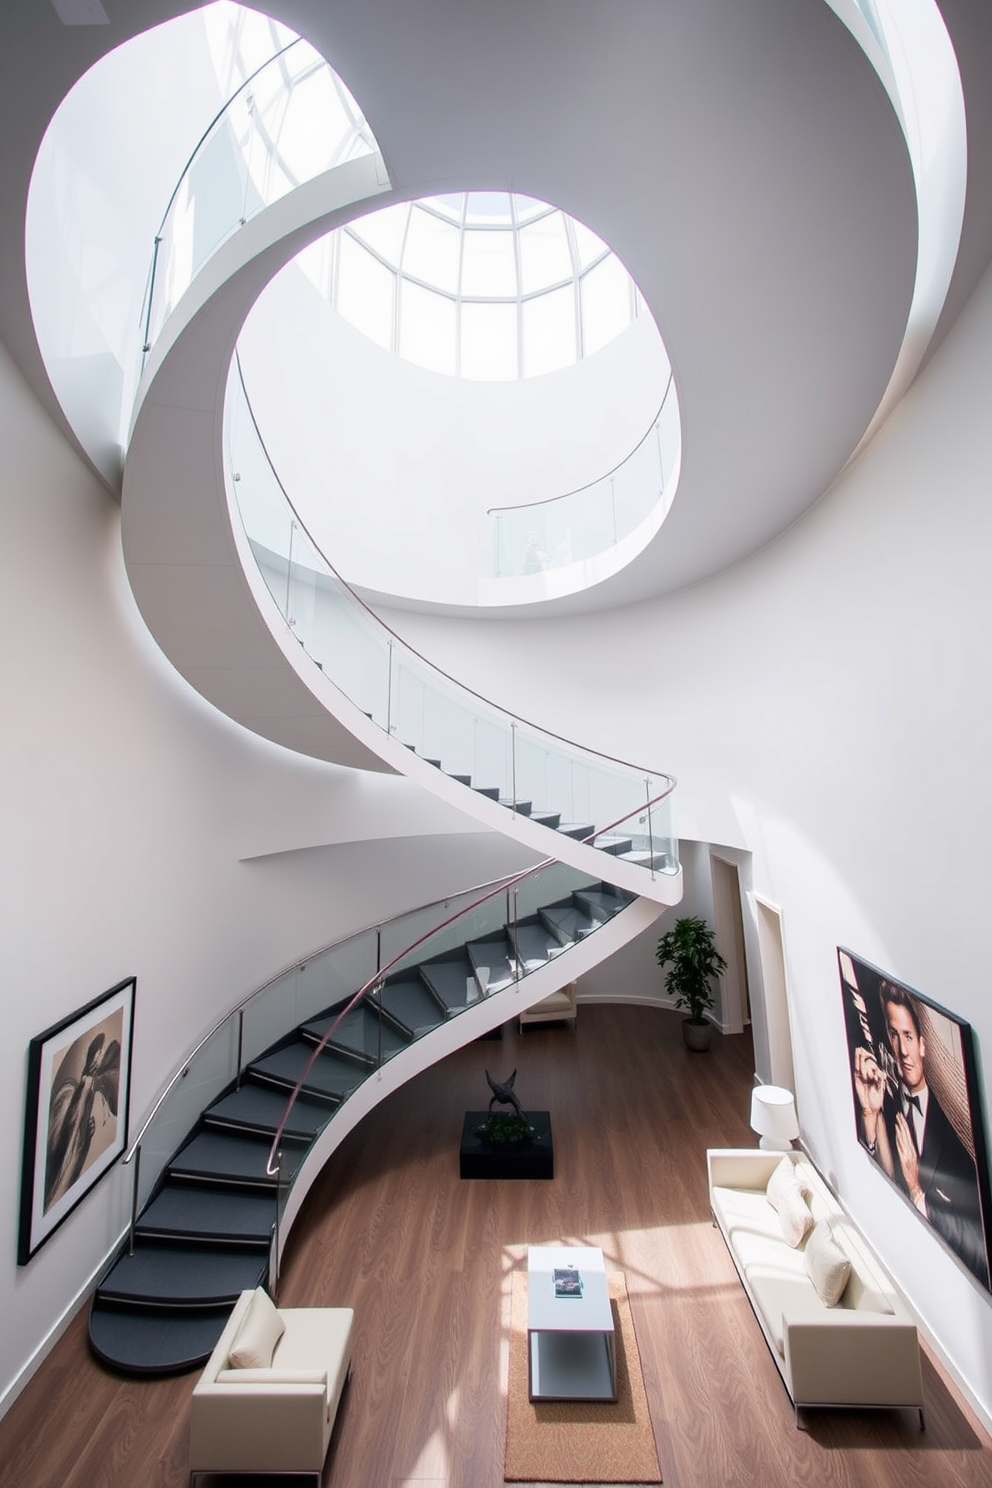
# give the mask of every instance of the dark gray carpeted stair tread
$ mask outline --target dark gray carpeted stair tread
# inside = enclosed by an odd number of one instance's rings
[[[500,798],[500,804],[506,808],[512,810],[521,815],[532,817],[533,805],[532,801],[519,799],[515,801],[513,798]]]
[[[591,915],[603,921],[613,917],[621,908],[625,907],[624,902],[612,894],[596,888],[587,888],[574,891],[574,897],[580,906],[589,910]]]
[[[619,857],[632,849],[633,844],[631,837],[620,834],[605,833],[596,838],[593,845],[599,850]]]
[[[559,832],[576,840],[583,841],[592,837],[596,830],[594,824],[565,822],[556,827]]]
[[[542,924],[538,923],[518,924],[515,928],[514,934],[517,956],[526,970],[533,970],[559,953],[563,948],[557,937]]]
[[[510,960],[512,949],[505,933],[469,943],[466,948],[480,989],[485,996],[501,990],[516,980],[514,963]]]
[[[667,854],[661,851],[656,851],[652,854],[648,849],[632,849],[621,854],[622,860],[641,866],[665,871],[671,866]]]
[[[531,820],[547,827],[557,830],[560,826],[561,816],[560,812],[543,809],[532,809],[529,814]]]
[[[445,772],[449,774],[449,778],[460,784],[471,787],[472,779],[470,775],[450,772]]]
[[[464,953],[456,957],[423,963],[420,968],[421,976],[448,1010],[465,1006],[468,1002],[476,1000],[479,994],[472,967],[468,958]]]
[[[548,906],[540,910],[540,917],[552,932],[557,935],[563,946],[568,946],[592,932],[597,927],[597,923],[586,911],[569,902],[569,904]]]
[[[382,992],[381,1001],[384,1008],[413,1034],[435,1026],[445,1020],[445,1012],[420,977],[405,977],[387,981]]]
[[[158,1375],[183,1372],[202,1366],[210,1356],[230,1316],[230,1306],[214,1313],[172,1314],[158,1311],[145,1314],[129,1310],[119,1311],[95,1305],[88,1320],[90,1341],[95,1353],[109,1364],[133,1373]]]
[[[211,1247],[191,1249],[147,1243],[138,1245],[133,1255],[126,1253],[119,1258],[100,1284],[99,1295],[102,1301],[141,1305],[198,1307],[232,1305],[242,1290],[254,1288],[264,1280],[268,1269],[268,1254],[257,1251],[232,1251]]]
[[[276,1186],[277,1178],[267,1174],[266,1169],[271,1143],[262,1138],[215,1130],[200,1131],[170,1162],[167,1171],[172,1177],[183,1180],[228,1181],[235,1184],[269,1188]],[[287,1146],[284,1155],[286,1170],[294,1174],[306,1150],[298,1146]]]
[[[262,1135],[273,1136],[286,1109],[288,1094],[248,1082],[213,1104],[204,1114],[204,1122],[211,1126],[254,1131]],[[284,1134],[288,1139],[309,1140],[322,1130],[333,1110],[325,1103],[309,1102],[301,1097],[294,1103]]]
[[[381,1046],[382,1056],[387,1059],[409,1042],[384,1019],[380,1021],[375,1011],[365,1003],[348,1013],[338,1026],[326,1047],[352,1053],[375,1066]],[[301,1031],[307,1039],[319,1043],[332,1025],[337,1014],[326,1014],[303,1025]]]
[[[268,1247],[276,1209],[274,1193],[247,1194],[236,1191],[167,1183],[140,1216],[136,1228],[138,1235],[149,1237],[216,1241]]]
[[[500,788],[497,786],[475,786],[476,793],[495,801],[499,801],[500,795]]]
[[[316,1058],[305,1079],[304,1090],[340,1100],[356,1088],[367,1077],[368,1069],[338,1054],[321,1052]],[[290,1090],[294,1087],[314,1052],[314,1047],[302,1039],[251,1062],[251,1071],[256,1078],[272,1081]]]

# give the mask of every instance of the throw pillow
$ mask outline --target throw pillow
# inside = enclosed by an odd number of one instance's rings
[[[808,1239],[804,1254],[804,1264],[818,1294],[826,1306],[833,1307],[840,1301],[851,1273],[851,1263],[832,1235],[829,1224],[824,1221],[815,1225]]]
[[[228,1364],[230,1368],[267,1368],[271,1366],[275,1348],[285,1330],[285,1325],[277,1309],[265,1291],[260,1288],[255,1290],[229,1353]]]
[[[783,1235],[790,1247],[797,1248],[813,1225],[814,1217],[805,1200],[802,1189],[798,1185],[793,1189],[788,1189],[782,1194],[778,1209],[778,1216]]]
[[[766,1189],[766,1195],[773,1208],[779,1211],[783,1200],[793,1193],[798,1193],[802,1198],[803,1188],[791,1158],[783,1157],[769,1178]]]

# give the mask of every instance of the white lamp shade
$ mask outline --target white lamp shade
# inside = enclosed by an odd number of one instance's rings
[[[781,1087],[762,1085],[755,1088],[752,1093],[750,1126],[761,1138],[759,1145],[763,1148],[786,1151],[791,1148],[792,1140],[800,1135],[794,1098],[791,1092]]]

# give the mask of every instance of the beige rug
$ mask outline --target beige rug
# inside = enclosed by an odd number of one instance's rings
[[[618,1400],[615,1404],[555,1402],[531,1403],[528,1396],[527,1317],[527,1279],[525,1271],[513,1272],[505,1464],[505,1480],[532,1483],[662,1483],[624,1276],[617,1271],[607,1275],[614,1316]]]

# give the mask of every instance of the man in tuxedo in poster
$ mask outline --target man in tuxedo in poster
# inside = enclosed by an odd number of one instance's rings
[[[925,1071],[926,1047],[914,1001],[902,988],[883,980],[879,989],[885,1020],[886,1035],[898,1079],[895,1095],[889,1093],[887,1078],[869,1049],[860,1045],[855,1051],[854,1081],[861,1108],[863,1145],[984,1286],[990,1285],[975,1164],[927,1083]]]

